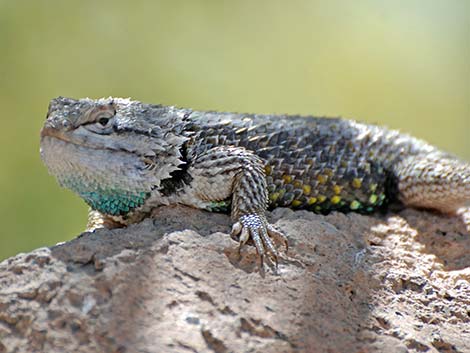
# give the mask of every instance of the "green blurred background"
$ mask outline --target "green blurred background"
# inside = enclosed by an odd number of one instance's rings
[[[470,0],[352,1],[278,1],[274,0],[254,1],[118,1],[0,0],[0,163],[0,258],[72,238],[85,228],[87,207],[76,195],[60,188],[41,163],[39,156],[39,131],[44,120],[49,100],[59,95],[77,97],[125,96],[148,102],[204,109],[265,113],[296,113],[346,117],[383,124],[412,133],[464,158],[470,159],[469,125],[470,113]]]

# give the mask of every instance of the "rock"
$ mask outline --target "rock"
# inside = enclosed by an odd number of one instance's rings
[[[470,239],[457,219],[415,210],[381,216],[333,213],[326,217],[307,212],[278,209],[268,216],[289,235],[289,253],[282,256],[277,273],[271,267],[261,272],[253,246],[246,246],[239,257],[236,243],[227,235],[230,229],[230,217],[182,207],[165,207],[157,210],[153,218],[127,228],[86,233],[69,242],[15,256],[0,263],[0,352],[266,352],[470,352]]]

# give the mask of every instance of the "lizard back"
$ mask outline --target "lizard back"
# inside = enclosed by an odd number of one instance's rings
[[[252,151],[264,160],[270,208],[274,208],[279,206],[310,210],[319,213],[327,213],[334,210],[370,213],[397,200],[397,177],[394,167],[398,160],[421,153],[428,154],[437,150],[424,142],[398,132],[339,118],[324,118],[289,116],[247,115],[211,112],[202,114],[197,112],[191,112],[192,128],[197,132],[191,143],[192,152],[195,156],[217,145],[240,146]]]

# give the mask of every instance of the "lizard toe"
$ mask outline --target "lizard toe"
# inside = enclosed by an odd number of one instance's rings
[[[287,250],[287,240],[286,236],[272,225],[268,223],[264,216],[261,216],[257,214],[249,214],[241,216],[239,222],[235,223],[232,229],[232,236],[240,234],[239,240],[240,246],[239,250],[248,240],[252,241],[263,264],[264,255],[267,255],[274,263],[277,268],[279,255],[275,245],[275,241],[280,241],[285,244]]]
[[[280,242],[284,244],[286,253],[288,252],[288,240],[286,234],[281,231],[271,224],[268,223],[267,226],[267,232],[269,236],[276,239]]]

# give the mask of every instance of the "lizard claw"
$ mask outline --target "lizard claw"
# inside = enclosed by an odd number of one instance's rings
[[[272,238],[282,241],[285,244],[287,252],[288,245],[286,236],[280,231],[266,221],[265,217],[255,214],[248,214],[240,217],[239,221],[232,226],[231,237],[236,239],[238,235],[239,247],[239,251],[244,244],[251,238],[255,246],[262,263],[265,255],[266,254],[274,261],[277,268],[278,262],[278,253],[276,249]]]

